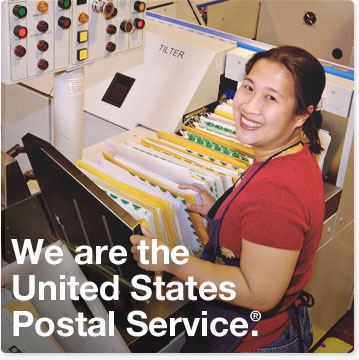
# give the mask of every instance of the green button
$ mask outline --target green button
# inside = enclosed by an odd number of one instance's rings
[[[27,13],[26,8],[22,7],[19,9],[19,15],[22,17],[24,17],[26,14]]]
[[[71,1],[69,0],[65,0],[64,3],[64,8],[66,8],[66,9],[70,7],[71,5]]]

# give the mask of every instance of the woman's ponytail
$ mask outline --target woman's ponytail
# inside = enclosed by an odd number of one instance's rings
[[[322,125],[323,119],[320,110],[314,110],[312,114],[308,117],[303,125],[302,129],[308,141],[310,150],[313,154],[318,154],[324,149],[322,149],[319,137],[319,131]]]

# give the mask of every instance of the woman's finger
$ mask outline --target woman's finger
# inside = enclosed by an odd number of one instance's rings
[[[148,230],[142,225],[141,226],[141,230],[143,235],[148,237],[152,239],[153,239],[157,238]]]

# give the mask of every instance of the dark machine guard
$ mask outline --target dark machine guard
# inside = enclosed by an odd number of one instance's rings
[[[127,260],[123,265],[118,266],[111,263],[107,252],[102,252],[102,266],[111,268],[121,276],[129,281],[136,275],[145,272],[139,268],[131,255],[129,237],[134,233],[140,233],[139,223],[78,169],[56,149],[45,141],[29,133],[22,138],[24,146],[44,199],[52,225],[57,236],[68,244],[72,249],[80,245],[88,245],[92,247],[108,245],[109,249],[116,245],[122,245],[127,250]]]

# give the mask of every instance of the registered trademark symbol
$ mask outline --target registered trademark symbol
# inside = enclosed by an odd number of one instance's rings
[[[261,318],[261,313],[258,311],[252,311],[250,314],[250,319],[253,321],[259,321]]]

